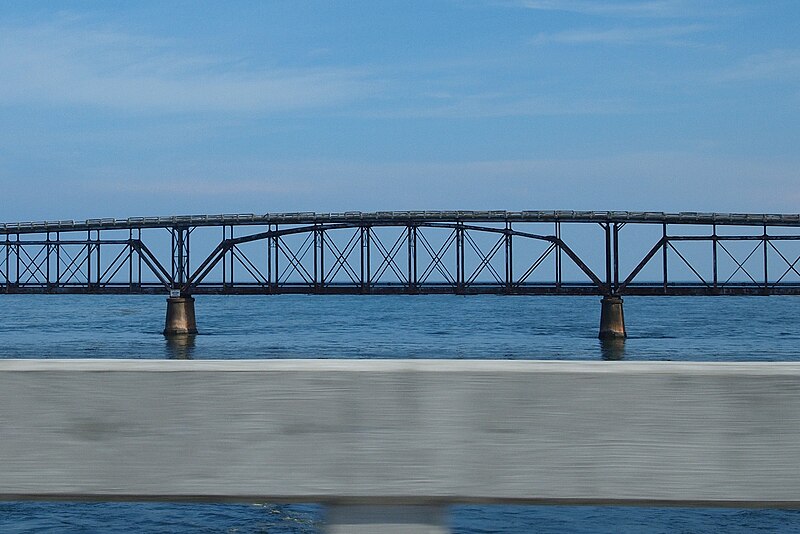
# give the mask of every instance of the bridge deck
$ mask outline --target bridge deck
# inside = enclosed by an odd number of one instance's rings
[[[458,288],[451,285],[433,284],[410,287],[398,284],[384,284],[366,288],[356,285],[334,284],[318,287],[302,284],[284,284],[274,287],[251,283],[238,283],[234,286],[208,283],[196,286],[191,293],[195,295],[294,295],[303,294],[332,295],[497,295],[540,296],[556,295],[573,296],[598,296],[603,295],[596,286],[588,284],[565,283],[558,287],[545,284],[531,284],[509,288],[495,284],[474,284],[464,288]],[[714,288],[701,283],[670,284],[666,288],[658,283],[638,283],[627,287],[623,295],[638,296],[737,296],[800,295],[800,283],[784,284],[766,288],[760,285],[727,285]],[[141,294],[146,295],[165,295],[165,288],[162,284],[154,283],[130,286],[126,283],[111,283],[98,287],[81,284],[54,286],[40,285],[0,286],[0,293],[13,294],[79,294],[112,295]]]
[[[357,224],[399,224],[450,221],[473,222],[566,222],[685,224],[756,226],[800,226],[800,214],[705,213],[695,212],[668,213],[664,212],[538,210],[522,211],[487,211],[461,210],[457,211],[401,211],[322,213],[307,212],[291,213],[194,215],[173,216],[88,219],[84,221],[71,220],[0,223],[0,235],[9,234],[73,231],[169,227],[179,226],[194,227],[201,226],[346,223]]]

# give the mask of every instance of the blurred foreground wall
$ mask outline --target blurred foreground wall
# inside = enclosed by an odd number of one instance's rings
[[[316,501],[343,505],[414,505],[459,502],[602,503],[775,506],[799,506],[800,493],[800,363],[738,363],[343,360],[230,361],[0,360],[0,499],[20,498]]]

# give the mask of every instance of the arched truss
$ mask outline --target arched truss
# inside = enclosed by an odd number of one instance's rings
[[[312,290],[317,293],[335,292],[452,293],[517,293],[558,291],[565,284],[555,276],[552,283],[531,284],[527,281],[548,257],[567,257],[585,275],[587,282],[572,284],[573,290],[585,293],[603,293],[607,291],[604,283],[571,248],[556,235],[541,235],[514,230],[509,223],[503,228],[470,224],[442,222],[438,223],[357,225],[350,223],[321,224],[270,230],[240,237],[224,239],[188,277],[181,289],[185,293],[191,293],[201,286],[213,269],[228,256],[239,263],[266,292],[291,292]],[[521,239],[544,241],[547,246],[522,273],[515,273],[513,259],[514,242]],[[268,242],[269,269],[266,274],[260,270],[240,252],[240,245],[259,241]],[[443,243],[432,244],[425,234],[425,229],[442,229],[450,231]],[[354,231],[343,246],[325,238],[336,229]],[[381,227],[400,229],[398,236],[391,242],[383,242],[374,229]],[[306,235],[298,250],[287,249],[285,236]],[[487,250],[474,239],[475,233],[488,234],[495,237]],[[289,270],[300,275],[303,281],[292,286],[282,282]],[[476,255],[477,265],[467,268],[464,256],[469,253]],[[341,272],[346,273],[348,281],[336,283],[331,280]],[[439,273],[444,282],[428,282],[433,271]],[[387,272],[392,272],[396,281],[391,283],[381,281]],[[490,274],[488,282],[480,280],[481,274]],[[499,255],[502,271],[495,266]],[[421,255],[428,261],[420,265]]]
[[[674,214],[611,212],[383,212],[374,214],[291,214],[258,216],[204,216],[47,223],[0,224],[0,293],[163,293],[166,289],[183,293],[263,294],[280,293],[427,293],[711,295],[734,294],[800,294],[800,217],[793,215],[703,214]],[[590,229],[591,247],[562,234],[562,224]],[[200,228],[222,230],[222,236],[196,247],[193,235]],[[626,224],[653,230],[650,234],[624,240]],[[531,232],[528,223],[539,225]]]

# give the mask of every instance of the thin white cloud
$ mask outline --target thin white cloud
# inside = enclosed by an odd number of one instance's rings
[[[800,79],[800,50],[796,49],[789,50],[780,49],[763,53],[751,55],[743,59],[738,65],[717,74],[716,80],[725,82],[765,80],[795,80]]]
[[[193,111],[253,112],[258,113],[335,106],[352,101],[372,92],[377,85],[361,70],[338,68],[257,68],[239,64],[235,58],[224,58],[181,51],[175,42],[61,23],[30,28],[0,27],[0,102],[5,104],[24,103],[95,106],[133,112],[144,111],[174,112]]]
[[[707,28],[702,25],[692,24],[694,25],[678,25],[674,26],[625,28],[623,27],[607,29],[589,29],[573,30],[554,33],[540,33],[532,40],[532,44],[546,44],[550,43],[571,44],[633,44],[640,43],[663,44],[674,44],[676,38],[683,37],[701,32]]]
[[[319,188],[312,184],[283,181],[248,179],[195,179],[161,180],[154,181],[146,180],[138,180],[130,177],[124,181],[90,180],[82,183],[83,187],[95,191],[107,191],[126,194],[131,193],[161,195],[177,195],[193,197],[216,197],[220,196],[239,197],[246,195],[307,195]]]
[[[685,16],[691,12],[691,5],[682,0],[660,0],[617,2],[608,2],[596,0],[516,0],[513,4],[533,10],[570,12],[587,15],[640,17],[652,18]]]
[[[183,50],[187,45],[173,39],[164,39],[88,27],[82,19],[27,28],[0,27],[0,105],[79,106],[129,113],[219,113],[268,114],[278,112],[312,110],[316,113],[385,119],[400,118],[479,118],[556,115],[589,115],[629,112],[620,102],[575,98],[556,98],[520,93],[489,94],[466,87],[465,69],[498,69],[497,61],[461,60],[430,65],[423,62],[398,74],[398,68],[255,68],[238,59]]]
[[[4,220],[69,219],[191,213],[263,213],[271,211],[334,211],[398,209],[609,209],[678,211],[795,212],[800,190],[797,158],[761,158],[748,155],[713,154],[702,148],[685,151],[639,152],[593,156],[555,155],[551,158],[438,161],[396,161],[320,160],[274,161],[267,159],[224,161],[210,156],[204,160],[183,158],[168,162],[145,162],[134,170],[123,164],[91,167],[81,166],[72,172],[60,166],[61,180],[54,184],[33,175],[5,180],[15,201],[6,207]],[[52,205],[42,202],[42,188],[60,202]],[[13,174],[0,166],[0,181]]]
[[[364,116],[372,118],[487,118],[535,116],[604,115],[637,112],[630,104],[619,100],[604,99],[535,97],[523,96],[488,94],[458,95],[439,94],[419,99],[422,101],[404,106],[396,106],[391,109],[375,110],[363,112]]]
[[[685,19],[701,17],[707,19],[718,19],[722,17],[739,16],[753,8],[736,2],[716,0],[634,0],[626,1],[618,0],[614,1],[596,0],[501,0],[502,5],[510,6],[538,11],[549,11],[569,13],[590,17],[645,19]]]
[[[358,209],[485,209],[489,206],[505,209],[651,209],[674,211],[793,211],[791,198],[800,192],[796,160],[764,160],[756,158],[705,154],[699,151],[640,152],[594,157],[561,157],[536,159],[442,162],[377,162],[330,160],[283,162],[251,160],[237,163],[231,168],[213,160],[189,165],[176,164],[165,172],[162,167],[143,169],[136,173],[112,168],[94,169],[90,173],[115,179],[108,181],[98,178],[86,181],[86,188],[92,195],[121,194],[163,199],[165,204],[156,211],[191,212],[194,200],[201,200],[213,207],[220,201],[232,200],[234,211],[257,212],[272,210],[259,207],[280,200],[286,210],[303,209],[342,211]],[[627,192],[621,205],[619,191]],[[161,185],[171,180],[175,185]],[[686,191],[696,192],[689,198]],[[170,208],[169,202],[180,203]]]

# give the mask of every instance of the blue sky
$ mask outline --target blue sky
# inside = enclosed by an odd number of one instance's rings
[[[203,213],[417,209],[557,209],[798,212],[800,191],[800,1],[637,0],[446,0],[417,2],[15,2],[0,8],[0,221]]]

